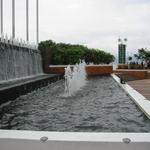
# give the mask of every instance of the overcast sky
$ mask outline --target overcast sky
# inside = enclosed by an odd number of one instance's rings
[[[40,40],[44,40],[51,39],[57,42],[61,42],[77,44],[83,44],[89,47],[102,49],[110,52],[117,55],[117,40],[119,36],[122,38],[128,38],[127,46],[128,54],[132,53],[139,48],[150,48],[150,0],[39,0],[40,26]],[[16,0],[16,36],[25,39],[25,0]],[[10,35],[11,33],[11,0],[4,0],[4,32]],[[35,42],[35,4],[36,0],[29,0],[30,8],[30,41]]]

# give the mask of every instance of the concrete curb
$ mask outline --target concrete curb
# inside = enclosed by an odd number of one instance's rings
[[[116,74],[111,74],[111,75],[113,78],[119,85],[130,97],[142,111],[150,120],[150,101],[148,100],[142,95],[134,89],[129,85],[127,83],[123,84],[120,83],[120,78],[115,75]]]

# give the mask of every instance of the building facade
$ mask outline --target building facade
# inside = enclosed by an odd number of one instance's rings
[[[118,60],[119,62],[117,63],[122,64],[126,64],[126,45],[121,43],[121,44],[118,45]]]

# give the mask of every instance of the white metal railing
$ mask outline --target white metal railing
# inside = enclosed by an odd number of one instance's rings
[[[38,45],[33,43],[29,43],[29,42],[24,40],[20,38],[21,39],[17,38],[9,37],[7,36],[9,35],[2,33],[0,37],[0,42],[7,44],[15,45],[18,46],[27,48],[32,49],[38,49]]]

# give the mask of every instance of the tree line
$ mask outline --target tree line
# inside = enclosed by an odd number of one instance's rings
[[[130,65],[134,67],[135,66],[136,66],[140,65],[142,69],[143,68],[149,68],[150,70],[150,50],[149,50],[145,48],[138,49],[138,51],[135,55],[134,53],[134,58],[132,57],[130,55],[128,58]],[[134,61],[132,60],[134,59]]]
[[[111,54],[102,50],[90,48],[87,47],[82,45],[75,44],[57,43],[51,40],[47,40],[39,43],[39,49],[41,50],[42,56],[44,60],[48,59],[50,59],[49,63],[55,65],[63,65],[74,64],[79,63],[80,60],[84,60],[86,63],[87,64],[93,63],[94,64],[108,64],[114,61],[115,57]],[[49,55],[49,58],[48,57]]]

